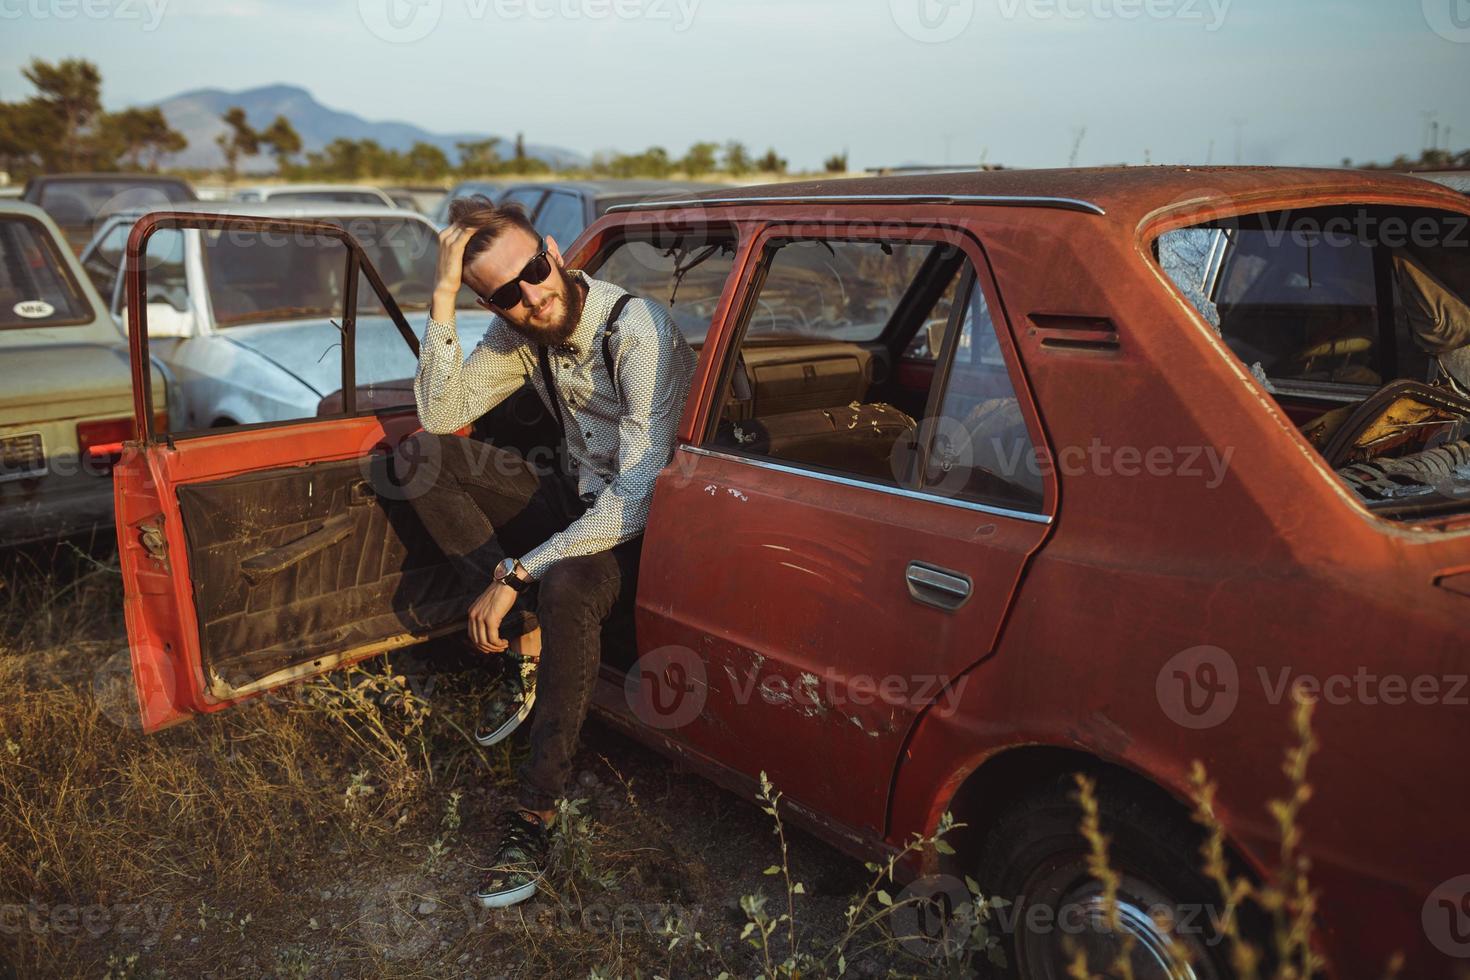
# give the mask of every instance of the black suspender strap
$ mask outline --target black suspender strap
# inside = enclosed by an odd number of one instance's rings
[[[603,333],[602,349],[605,368],[611,382],[614,394],[621,404],[622,397],[611,348],[611,335],[617,331],[616,323],[626,305],[635,297],[629,293],[625,293],[615,302]]]
[[[547,347],[541,344],[537,349],[541,375],[550,400],[552,404],[558,428],[564,436],[564,427],[559,394],[554,383]]]

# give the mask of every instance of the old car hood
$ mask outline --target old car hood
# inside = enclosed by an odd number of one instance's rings
[[[0,416],[12,422],[37,421],[96,415],[116,409],[123,415],[131,412],[131,378],[127,350],[121,346],[87,343],[50,344],[6,348],[4,352],[5,383],[0,386]]]
[[[268,359],[282,370],[296,377],[320,395],[339,390],[341,385],[340,331],[329,320],[297,320],[293,321],[223,328],[218,330],[219,335]],[[388,317],[359,317],[356,326],[356,382],[361,385],[414,377],[418,360]],[[467,349],[477,342],[484,328],[468,328],[460,323],[461,339]],[[415,322],[423,314],[410,314],[410,321],[418,332],[422,330]]]

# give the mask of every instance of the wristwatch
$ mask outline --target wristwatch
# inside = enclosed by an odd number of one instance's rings
[[[521,592],[532,583],[527,573],[517,558],[507,558],[497,565],[494,575],[494,582],[504,584],[517,593]]]

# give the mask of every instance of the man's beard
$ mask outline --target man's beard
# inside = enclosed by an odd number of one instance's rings
[[[557,295],[561,301],[563,316],[558,322],[544,325],[518,323],[506,318],[508,325],[534,343],[545,346],[555,346],[565,343],[575,331],[580,320],[584,304],[584,298],[581,290],[560,262],[554,262],[561,281],[561,287]]]

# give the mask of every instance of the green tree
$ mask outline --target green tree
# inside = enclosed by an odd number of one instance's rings
[[[723,149],[723,170],[732,175],[738,176],[748,173],[753,166],[747,150],[743,143],[733,140],[727,142]]]
[[[646,177],[653,178],[665,178],[673,169],[673,163],[665,149],[656,146],[634,155],[615,154],[608,165],[608,171],[612,176],[622,178]]]
[[[430,180],[440,180],[450,172],[451,166],[446,154],[437,146],[424,142],[416,142],[406,155],[406,163],[412,177]]]
[[[133,108],[102,115],[98,129],[99,155],[105,154],[109,160],[123,160],[131,170],[144,167],[144,156],[147,155],[147,169],[157,170],[162,156],[169,153],[177,153],[187,147],[187,139],[169,125],[160,108],[155,107],[147,109]]]
[[[827,173],[832,173],[837,174],[846,173],[848,169],[848,153],[845,149],[841,154],[836,154],[828,158],[824,164],[824,168]]]
[[[241,155],[250,156],[257,154],[260,148],[260,135],[249,124],[243,107],[236,106],[229,109],[222,118],[228,130],[216,137],[216,142],[224,153],[226,165],[227,181],[232,184],[237,179],[239,162]]]
[[[272,155],[276,158],[278,174],[285,174],[289,169],[292,157],[301,152],[303,145],[301,138],[288,119],[279,114],[269,126],[259,134],[259,141],[270,146]]]
[[[716,169],[716,157],[719,147],[715,142],[696,142],[688,150],[680,163],[680,167],[689,177],[697,177],[707,174]]]
[[[513,162],[514,163],[513,172],[518,173],[526,173],[528,169],[528,158],[525,147],[524,134],[518,131],[515,138]]]
[[[499,138],[492,137],[476,141],[456,142],[456,148],[460,155],[459,172],[465,176],[473,176],[495,173],[499,168],[500,161],[497,148],[500,142]]]
[[[72,171],[88,159],[89,144],[81,137],[101,110],[101,75],[95,64],[81,59],[65,59],[53,65],[38,59],[33,59],[21,73],[38,90],[33,102],[38,116],[45,118],[47,125],[33,135],[33,150],[40,157],[42,167],[49,170]]]
[[[754,164],[760,172],[779,174],[785,173],[789,162],[776,154],[775,148],[771,148]]]

